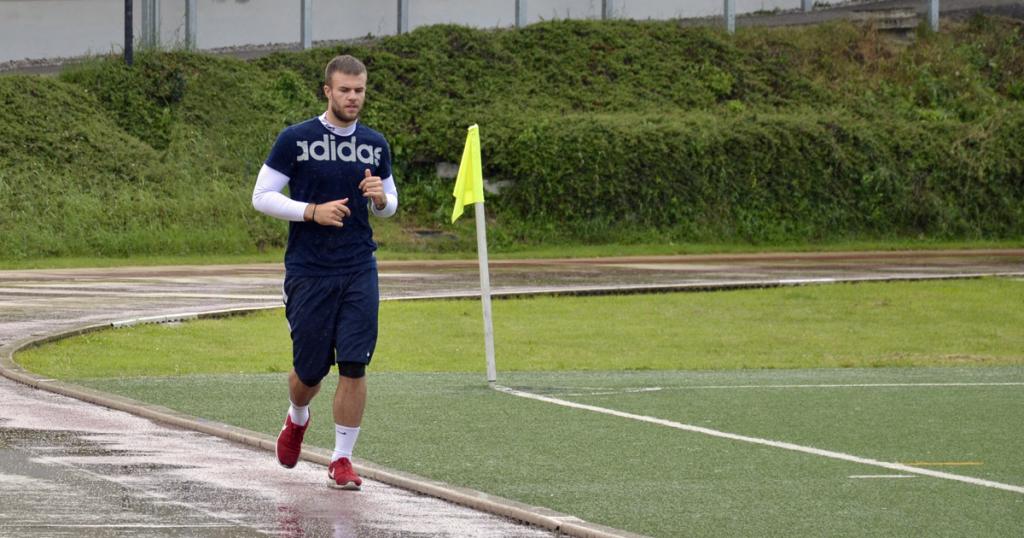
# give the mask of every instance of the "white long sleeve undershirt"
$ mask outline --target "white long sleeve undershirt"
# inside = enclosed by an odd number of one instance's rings
[[[294,200],[283,194],[283,190],[290,180],[288,176],[264,164],[258,175],[252,197],[252,204],[255,209],[270,216],[284,220],[298,222],[304,221],[304,215],[307,203]],[[383,179],[383,188],[387,202],[383,209],[378,210],[372,200],[368,201],[371,213],[378,217],[386,218],[395,214],[398,206],[398,194],[393,175]]]

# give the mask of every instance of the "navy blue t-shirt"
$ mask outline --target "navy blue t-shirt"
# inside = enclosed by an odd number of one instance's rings
[[[296,276],[325,276],[358,272],[375,266],[374,252],[377,248],[369,221],[368,199],[364,197],[358,186],[365,176],[365,170],[369,169],[373,175],[385,179],[392,175],[390,150],[386,139],[379,133],[358,123],[351,136],[339,136],[328,130],[317,117],[288,127],[278,137],[264,164],[289,177],[290,198],[298,201],[317,204],[347,198],[351,214],[343,219],[343,227],[324,226],[311,222],[291,222],[285,258],[286,274]]]

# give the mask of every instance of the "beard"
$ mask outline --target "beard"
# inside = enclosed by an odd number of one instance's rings
[[[361,109],[357,109],[354,114],[349,114],[345,109],[345,108],[339,105],[333,100],[331,100],[330,107],[333,115],[340,120],[347,122],[351,122],[356,120]]]

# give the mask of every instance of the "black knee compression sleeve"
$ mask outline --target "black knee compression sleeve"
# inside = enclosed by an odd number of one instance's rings
[[[343,361],[343,362],[338,363],[339,374],[344,377],[357,379],[365,376],[366,365],[361,363]]]

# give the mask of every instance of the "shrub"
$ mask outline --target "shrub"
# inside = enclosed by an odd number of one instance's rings
[[[272,55],[252,62],[185,52],[146,52],[128,69],[115,57],[97,58],[53,78],[10,76],[0,79],[0,257],[246,252],[285,244],[285,225],[253,212],[249,202],[254,177],[280,129],[323,111],[322,68],[333,55],[347,52],[361,57],[370,69],[368,102],[361,121],[388,135],[402,198],[401,221],[410,226],[444,227],[451,208],[451,180],[436,178],[436,162],[458,162],[468,124],[481,125],[486,178],[510,182],[501,195],[489,197],[492,236],[500,249],[520,242],[678,239],[706,241],[788,242],[869,237],[1012,238],[1024,233],[1024,85],[1024,51],[1020,24],[1002,18],[979,18],[920,36],[912,46],[896,46],[872,30],[841,23],[807,28],[745,29],[734,36],[710,28],[684,28],[673,22],[552,21],[516,30],[476,30],[446,24],[363,44]]]

